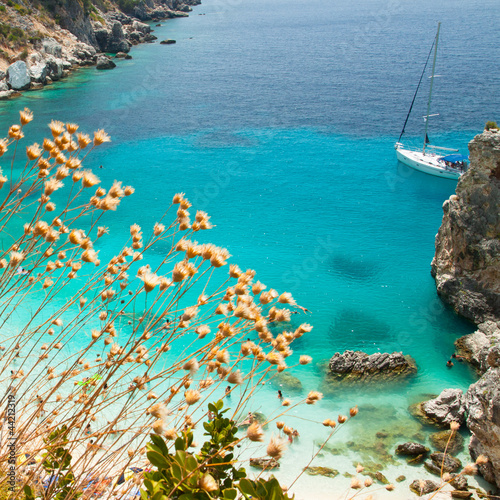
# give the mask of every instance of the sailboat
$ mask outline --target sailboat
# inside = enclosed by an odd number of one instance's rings
[[[436,176],[451,179],[457,179],[467,170],[468,164],[468,157],[458,154],[458,150],[430,145],[428,135],[428,130],[429,118],[438,115],[430,113],[433,83],[435,76],[435,69],[440,29],[441,23],[438,23],[437,32],[423,70],[401,133],[398,140],[395,145],[396,154],[399,161],[410,167],[425,173]],[[433,49],[434,51],[432,70],[426,116],[424,116],[425,124],[424,139],[423,148],[416,150],[404,147],[400,141],[402,137],[423,77]],[[445,150],[446,154],[440,153]]]

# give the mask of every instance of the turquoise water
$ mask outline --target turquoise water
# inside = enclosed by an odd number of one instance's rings
[[[290,423],[301,431],[302,439],[285,457],[280,478],[289,483],[311,451],[311,441],[325,436],[298,418],[321,419],[345,412],[356,403],[360,408],[357,423],[343,430],[338,439],[373,439],[374,432],[389,425],[406,429],[406,436],[421,430],[408,416],[406,406],[447,387],[467,388],[475,376],[463,363],[447,370],[445,363],[454,349],[453,340],[474,330],[439,301],[429,272],[444,202],[454,191],[455,183],[415,172],[397,163],[393,149],[439,19],[443,22],[437,72],[444,76],[436,83],[433,106],[439,114],[428,132],[433,142],[466,151],[468,141],[491,119],[499,118],[498,30],[499,12],[494,1],[445,2],[358,2],[353,6],[333,1],[287,2],[207,1],[187,19],[172,20],[155,30],[158,38],[176,38],[176,46],[149,44],[134,48],[131,61],[119,61],[117,70],[106,72],[85,69],[41,92],[26,93],[21,99],[0,103],[0,118],[5,130],[25,105],[34,111],[36,120],[30,126],[30,140],[39,140],[51,118],[76,122],[87,132],[104,126],[114,141],[91,158],[89,164],[107,185],[117,178],[136,187],[136,194],[124,201],[120,210],[107,221],[114,239],[124,241],[133,222],[149,228],[158,220],[175,192],[184,191],[196,209],[206,210],[217,227],[202,237],[227,248],[242,268],[255,268],[261,281],[277,289],[291,291],[298,302],[311,311],[305,318],[315,329],[293,349],[313,355],[315,364],[295,370],[305,389],[323,387],[324,364],[335,352],[357,348],[368,352],[401,351],[416,358],[419,376],[397,386],[330,390],[318,407],[301,410]],[[349,480],[304,477],[296,486],[300,497],[321,497],[320,491]],[[355,453],[347,460],[326,453],[317,463],[352,472],[352,462],[368,459]],[[418,102],[407,129],[410,140],[418,144],[426,102]],[[275,384],[263,388],[255,407],[266,413],[278,407]],[[387,464],[387,475],[392,482],[406,466]],[[105,254],[113,254],[113,239],[99,248]],[[154,253],[148,261],[158,261],[162,255]]]

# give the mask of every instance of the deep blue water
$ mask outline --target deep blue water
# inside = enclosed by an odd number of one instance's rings
[[[429,272],[444,202],[454,191],[455,183],[417,173],[397,163],[393,150],[439,21],[443,21],[441,35],[432,112],[440,114],[430,124],[429,135],[434,143],[467,151],[467,142],[483,129],[485,121],[500,118],[499,72],[500,12],[496,1],[360,1],[348,4],[338,1],[207,0],[187,18],[168,21],[154,34],[178,40],[176,45],[149,44],[133,48],[131,61],[120,61],[114,71],[81,70],[66,81],[0,105],[0,119],[5,130],[25,105],[35,112],[30,138],[39,140],[51,118],[77,122],[87,132],[104,126],[114,141],[90,160],[89,167],[104,166],[97,174],[107,183],[119,178],[137,189],[108,224],[116,238],[127,235],[129,224],[153,225],[176,192],[184,191],[197,209],[207,210],[217,227],[204,238],[227,247],[241,267],[255,268],[261,281],[280,290],[289,290],[312,314],[306,318],[316,329],[298,345],[320,361],[346,349],[402,351],[415,357],[420,375],[402,388],[358,390],[322,402],[325,412],[361,401],[380,402],[402,410],[426,391],[436,393],[446,387],[466,388],[475,377],[466,366],[444,367],[457,337],[472,331],[474,326],[460,319],[439,301]],[[421,141],[426,101],[425,91],[417,102],[406,130],[410,141]],[[308,389],[321,380],[321,370],[314,365],[299,374]],[[375,429],[382,422],[369,422]],[[267,401],[275,399],[270,390]]]

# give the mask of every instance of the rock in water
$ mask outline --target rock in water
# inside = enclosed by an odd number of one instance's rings
[[[176,42],[176,40],[168,39],[161,41],[160,44],[175,44]]]
[[[461,461],[457,458],[451,456],[451,455],[438,452],[436,452],[431,454],[430,458],[434,464],[441,468],[442,467],[444,472],[455,472],[461,469],[462,465]]]
[[[360,380],[393,378],[395,376],[407,375],[416,372],[416,365],[413,359],[408,356],[404,356],[401,352],[387,353],[376,353],[369,355],[361,351],[348,351],[341,353],[336,353],[331,359],[329,365],[330,373],[338,379]]]
[[[250,465],[253,467],[261,469],[268,469],[279,468],[280,466],[279,462],[273,458],[268,459],[264,458],[250,458]]]
[[[96,69],[100,70],[104,70],[111,69],[116,67],[116,65],[111,59],[104,55],[99,55],[97,59]]]
[[[306,473],[313,476],[320,475],[327,477],[334,478],[340,473],[336,470],[328,467],[318,466],[309,466],[304,469]]]
[[[430,440],[433,447],[440,451],[445,451],[445,450],[449,453],[453,453],[463,450],[463,445],[464,439],[460,433],[454,432],[450,430],[445,431],[437,432],[430,435]]]
[[[437,398],[426,401],[420,404],[420,408],[428,423],[434,423],[438,425],[448,426],[453,421],[460,423],[460,424],[464,422],[465,409],[463,395],[462,391],[459,389],[445,389]]]
[[[414,480],[409,487],[412,492],[419,496],[422,496],[435,491],[439,490],[439,485],[433,481],[427,480]]]
[[[408,442],[397,446],[396,450],[396,454],[401,455],[416,456],[426,454],[431,450],[420,443]]]
[[[431,272],[435,278],[438,293],[444,301],[452,305],[456,312],[478,324],[488,320],[500,321],[500,132],[491,130],[478,135],[469,143],[470,157],[470,168],[459,180],[456,191],[443,205],[444,214],[442,224],[436,237],[436,250]]]
[[[31,80],[28,68],[24,61],[17,61],[10,65],[7,69],[7,81],[10,86],[13,90],[22,90],[26,89],[30,87]]]

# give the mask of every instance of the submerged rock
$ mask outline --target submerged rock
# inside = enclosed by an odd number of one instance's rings
[[[274,384],[279,386],[285,391],[299,391],[303,389],[301,381],[295,376],[291,374],[286,371],[278,374],[274,376],[272,380]]]
[[[422,496],[435,491],[439,490],[439,485],[431,480],[414,480],[409,487],[412,492],[419,496]]]
[[[310,475],[314,476],[319,475],[332,478],[336,477],[339,473],[337,470],[328,467],[318,466],[309,466],[304,469],[305,472]]]
[[[331,359],[329,365],[330,374],[339,379],[363,380],[370,379],[389,379],[395,376],[399,376],[411,374],[417,371],[416,365],[413,359],[409,356],[404,356],[401,352],[387,353],[376,353],[369,355],[361,351],[348,351],[341,353],[336,353]]]
[[[435,277],[438,294],[461,315],[477,324],[490,320],[500,321],[500,132],[491,130],[478,135],[469,143],[470,157],[470,168],[458,181],[456,192],[443,205],[443,217],[442,224],[436,237],[436,250],[432,265],[431,273]]]
[[[428,453],[430,449],[420,443],[408,442],[397,446],[396,450],[396,454],[401,455],[412,456],[416,456]]]
[[[461,461],[459,459],[452,456],[448,454],[445,454],[441,452],[435,452],[430,455],[430,457],[433,463],[441,468],[442,466],[444,472],[455,472],[461,469],[462,465]]]
[[[462,450],[463,448],[464,439],[460,433],[454,432],[450,430],[438,432],[430,435],[430,440],[433,447],[439,451],[445,451],[445,450],[449,453],[454,453]]]
[[[279,462],[273,458],[265,459],[267,458],[250,458],[250,465],[255,468],[264,469],[270,469],[279,468],[280,466]]]

